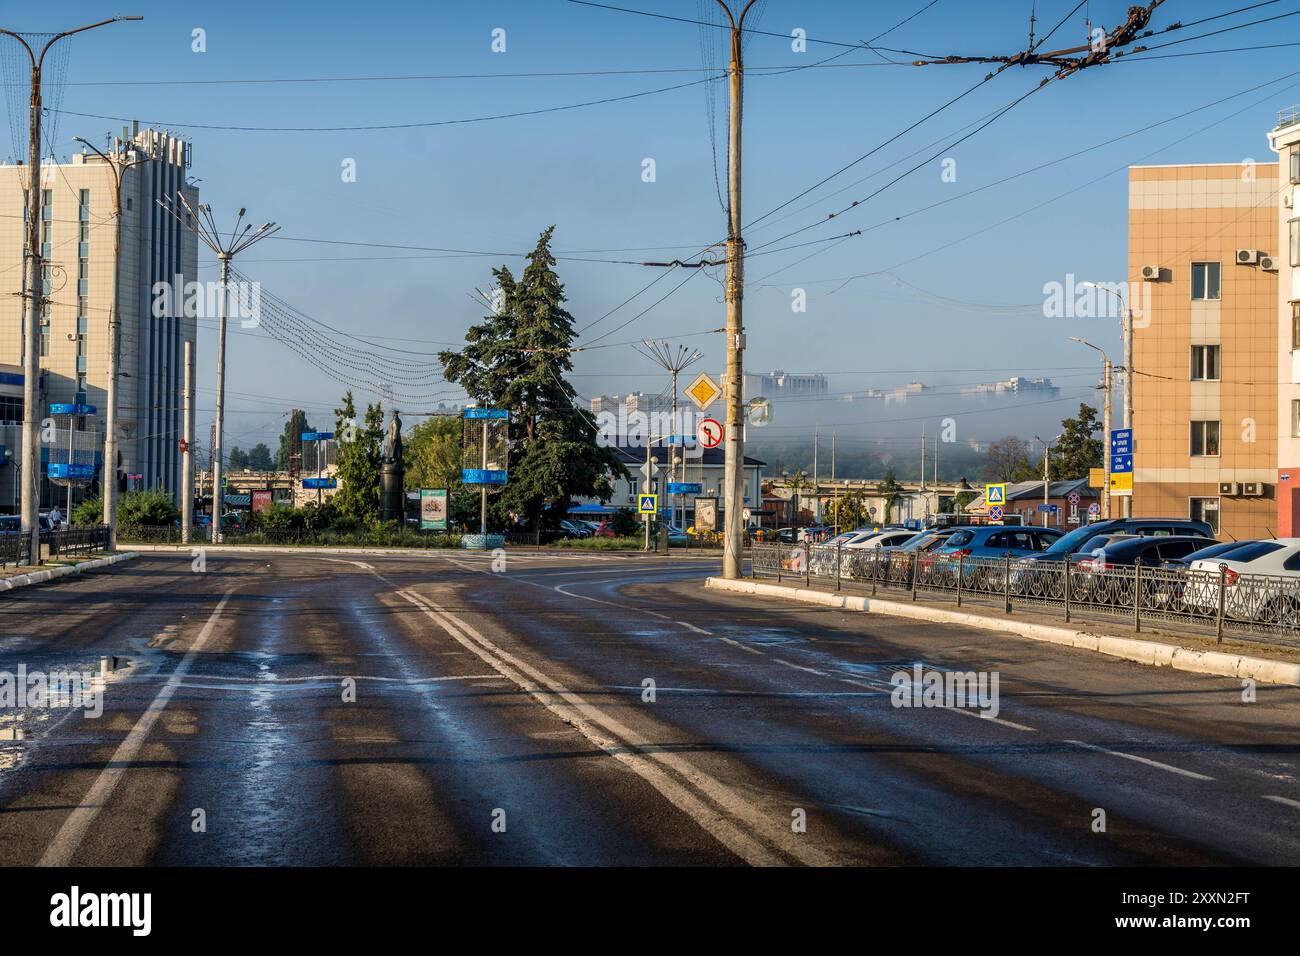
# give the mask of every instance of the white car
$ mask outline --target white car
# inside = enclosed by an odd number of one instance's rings
[[[897,546],[915,535],[915,532],[905,529],[885,529],[880,531],[872,530],[857,531],[844,546],[848,550],[862,550]]]
[[[1226,618],[1300,626],[1300,538],[1279,538],[1251,543],[1227,553],[1221,558],[1215,557],[1193,561],[1189,568],[1182,598],[1188,608],[1209,614],[1218,614],[1220,573],[1222,569],[1224,614]]]

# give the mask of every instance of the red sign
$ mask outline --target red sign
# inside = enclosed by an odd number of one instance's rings
[[[251,497],[252,508],[254,512],[260,512],[268,510],[272,507],[272,491],[252,491]]]
[[[722,443],[724,430],[722,424],[713,418],[705,418],[699,421],[697,429],[697,436],[702,446],[708,449],[716,448]]]

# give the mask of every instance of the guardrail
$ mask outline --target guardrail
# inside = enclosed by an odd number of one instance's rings
[[[107,525],[87,528],[72,528],[46,533],[41,536],[43,541],[48,542],[50,558],[65,556],[88,555],[96,551],[108,549],[109,541]]]
[[[11,533],[0,535],[0,571],[9,565],[17,566],[27,563],[30,555],[30,533]]]
[[[859,591],[908,593],[913,600],[943,596],[958,605],[973,603],[999,607],[1006,614],[1020,607],[1057,614],[1066,622],[1082,617],[1121,618],[1130,621],[1134,630],[1159,622],[1212,632],[1218,642],[1228,633],[1237,638],[1289,646],[1300,646],[1300,578],[1236,573],[1222,566],[1214,572],[1106,565],[1103,556],[1090,563],[1036,561],[1032,558],[948,556],[925,552],[883,552],[878,549],[851,550],[823,545],[754,544],[751,549],[752,575]]]

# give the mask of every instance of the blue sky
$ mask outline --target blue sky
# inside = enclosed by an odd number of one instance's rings
[[[425,354],[458,340],[483,311],[469,296],[502,261],[516,268],[542,228],[555,223],[562,275],[580,328],[614,308],[657,275],[646,267],[576,259],[671,259],[723,238],[726,223],[715,190],[705,85],[542,115],[438,127],[334,132],[235,131],[202,126],[306,127],[425,123],[545,108],[660,89],[702,78],[700,27],[553,0],[519,2],[227,3],[200,8],[145,2],[77,2],[5,15],[10,28],[53,31],[119,13],[143,13],[145,22],[117,25],[74,39],[59,134],[69,153],[74,134],[96,141],[122,124],[73,112],[166,124],[192,139],[201,192],[224,222],[243,205],[254,219],[280,222],[282,235],[247,252],[239,267],[267,291],[339,329]],[[1095,382],[1093,355],[1067,339],[1080,334],[1118,351],[1118,330],[1111,321],[1043,318],[1043,284],[1074,275],[1102,281],[1124,281],[1127,163],[1272,161],[1265,137],[1279,109],[1300,101],[1300,74],[1203,110],[1195,108],[1296,71],[1294,47],[1155,59],[1102,66],[1051,84],[964,143],[945,149],[962,129],[1036,86],[1046,68],[1011,69],[857,166],[748,231],[751,251],[866,196],[927,155],[936,159],[855,209],[769,249],[867,229],[862,236],[752,257],[746,309],[750,368],[831,372],[834,392],[921,379],[952,384],[1046,372],[1066,388],[1061,415]],[[855,50],[820,68],[778,73],[760,68],[805,66],[846,48],[809,42],[806,54],[791,51],[790,31],[852,44],[874,37],[926,3],[769,0],[757,27],[783,37],[754,36],[747,46],[745,219],[752,221],[894,135],[984,76],[983,65],[896,66]],[[274,341],[254,332],[231,335],[229,444],[273,443],[292,404],[325,421],[342,388]],[[940,1],[877,43],[929,53],[1011,53],[1026,46],[1031,0]],[[699,334],[724,322],[720,284],[705,272],[601,344],[686,335],[720,369],[722,336]],[[661,375],[627,345],[579,355],[574,383],[583,395],[662,387]],[[1169,47],[1163,55],[1300,41],[1300,16]],[[622,75],[297,83],[193,83],[207,81],[610,70],[682,70]],[[1123,19],[1129,0],[1091,0],[1053,36],[1052,46],[1084,42],[1084,13],[1108,28]],[[1250,0],[1168,0],[1154,21],[1158,28],[1243,7]],[[681,280],[674,274],[583,334],[587,342],[631,319]],[[1165,42],[1299,9],[1286,0],[1149,41]],[[215,360],[211,329],[200,339],[200,435],[210,417]],[[613,0],[618,5],[695,19],[698,0]],[[296,241],[305,239],[462,249],[494,254],[437,258],[415,251]],[[893,219],[1062,156],[1067,161],[902,220]],[[1073,8],[1075,0],[1038,0],[1039,34]],[[936,253],[940,247],[1046,202],[1035,211]],[[206,30],[206,53],[191,52],[193,29]],[[795,288],[807,290],[807,312],[790,309]],[[942,158],[956,159],[956,182],[943,181]],[[506,53],[490,49],[495,28],[506,30]],[[1073,155],[1131,130],[1140,132],[1112,145]],[[340,177],[345,159],[356,160],[356,182]],[[893,273],[843,283],[844,277],[886,269]],[[641,179],[646,158],[655,160],[655,182]]]

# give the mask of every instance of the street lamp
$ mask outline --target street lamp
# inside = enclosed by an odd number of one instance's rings
[[[1046,527],[1048,522],[1048,511],[1046,507],[1049,501],[1049,454],[1051,446],[1062,438],[1064,434],[1059,434],[1049,442],[1036,435],[1035,439],[1043,444],[1044,450],[1043,481],[1043,526]]]
[[[1113,296],[1123,307],[1122,330],[1122,363],[1121,367],[1123,376],[1122,413],[1122,428],[1132,429],[1133,393],[1132,343],[1133,329],[1133,316],[1131,308],[1123,296],[1113,289],[1091,281],[1086,281],[1080,284],[1086,287],[1094,288]],[[1130,517],[1132,497],[1124,497],[1124,517]],[[1109,431],[1111,424],[1108,418],[1105,440],[1109,446]]]
[[[1081,338],[1071,336],[1071,340],[1100,352],[1103,362],[1103,378],[1101,387],[1104,393],[1104,407],[1103,468],[1104,472],[1103,495],[1103,520],[1109,520],[1111,516],[1110,494],[1111,448],[1109,437],[1112,418],[1112,392],[1113,366],[1106,352],[1099,347]]]
[[[21,33],[0,28],[0,34],[17,39],[30,59],[30,79],[28,149],[27,295],[28,299],[23,332],[24,411],[22,457],[24,474],[21,498],[21,524],[31,534],[28,564],[39,565],[41,560],[39,510],[39,473],[40,457],[39,438],[38,379],[40,372],[39,341],[39,322],[43,293],[43,277],[40,144],[43,107],[41,91],[44,58],[54,44],[69,37],[121,21],[140,21],[142,16],[118,16],[58,33],[48,38],[38,53]]]
[[[120,327],[118,301],[120,293],[120,255],[122,220],[121,213],[121,192],[125,171],[150,161],[148,156],[127,162],[120,161],[115,150],[112,159],[83,137],[74,137],[74,142],[78,142],[91,150],[107,163],[114,177],[113,214],[115,225],[113,242],[114,278],[109,317],[109,366],[106,405],[106,428],[102,474],[102,518],[108,529],[108,550],[116,550],[117,439],[118,384],[120,360]]]

